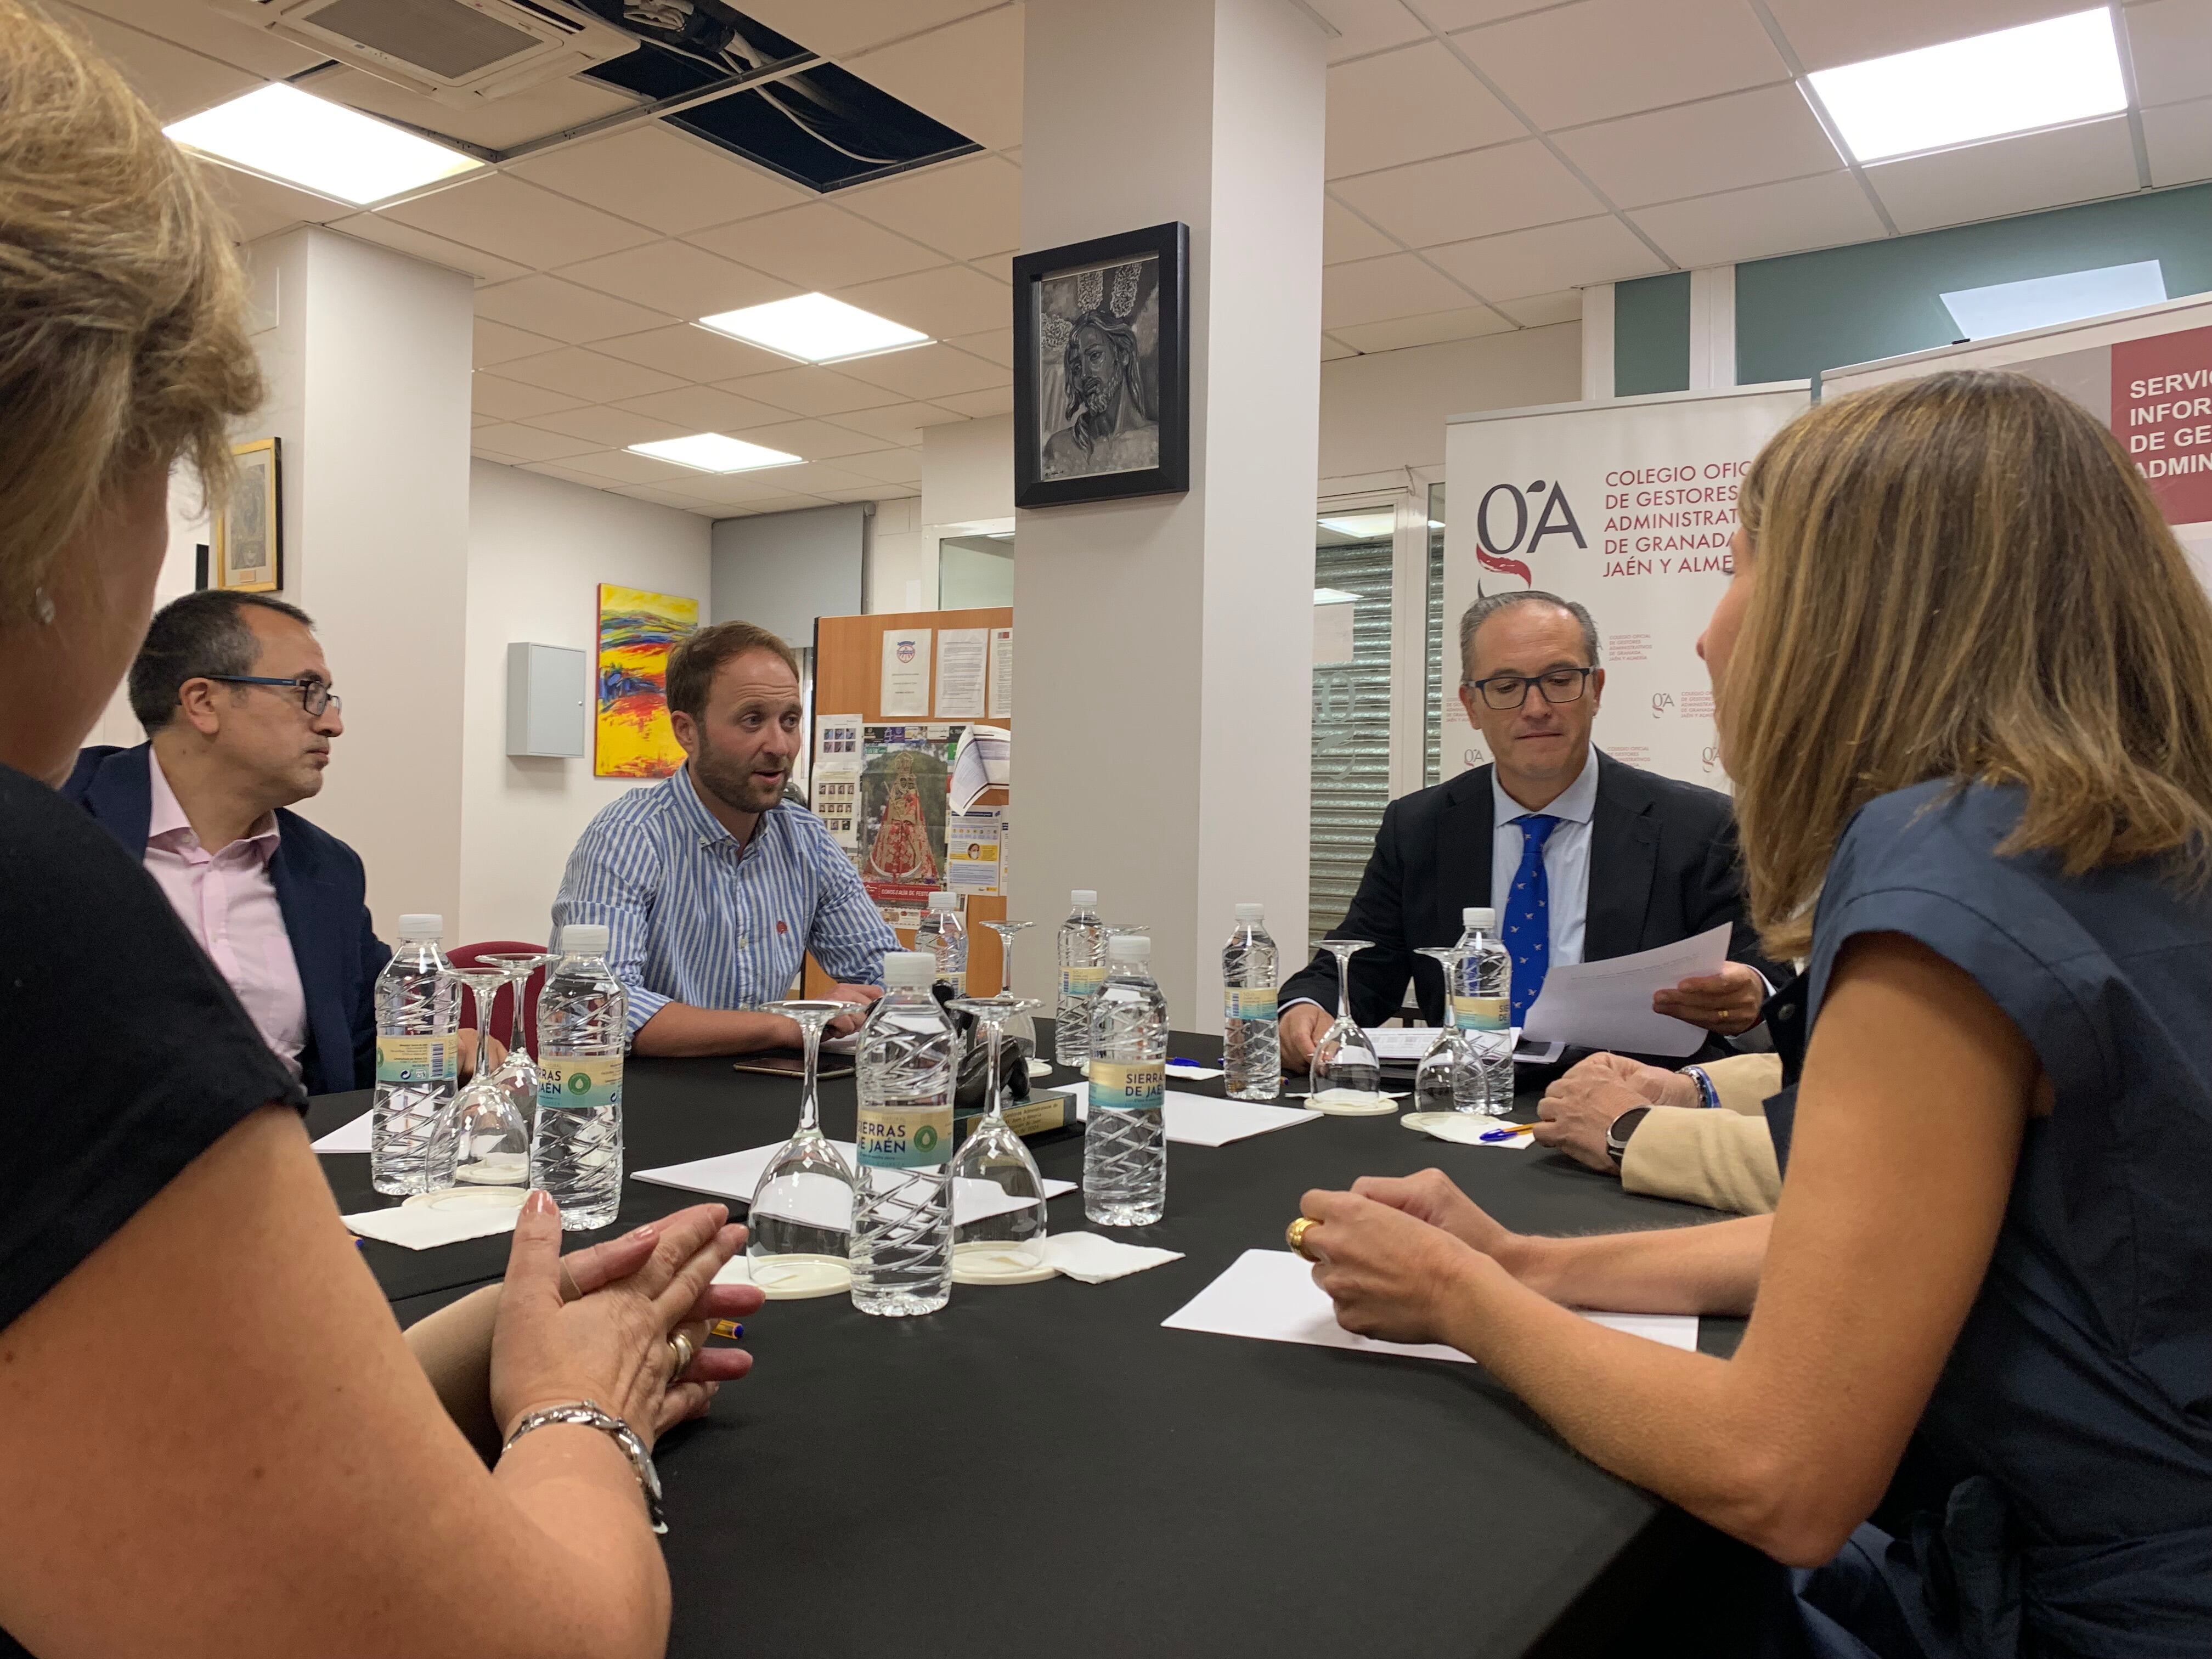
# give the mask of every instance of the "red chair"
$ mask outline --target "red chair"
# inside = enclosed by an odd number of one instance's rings
[[[489,940],[457,947],[447,953],[449,961],[462,968],[480,966],[487,956],[499,954],[542,953],[545,947],[538,942]],[[513,1018],[512,985],[495,995],[489,1027],[479,1015],[473,1023],[479,1032],[487,1030],[503,1045],[509,1041]],[[533,1056],[538,1049],[537,1004],[545,970],[542,963],[524,983],[525,1021],[529,1047]]]

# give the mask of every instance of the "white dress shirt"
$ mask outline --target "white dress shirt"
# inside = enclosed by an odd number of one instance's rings
[[[1553,966],[1583,962],[1589,890],[1591,822],[1600,771],[1595,746],[1587,751],[1584,767],[1573,782],[1549,804],[1535,811],[1559,820],[1545,843],[1543,859],[1548,890],[1549,963]],[[1491,893],[1500,933],[1505,926],[1505,896],[1510,895],[1522,855],[1523,830],[1515,820],[1533,811],[1517,803],[1503,787],[1492,766],[1494,827]]]

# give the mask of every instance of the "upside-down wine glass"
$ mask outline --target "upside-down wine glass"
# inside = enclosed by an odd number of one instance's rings
[[[546,952],[487,953],[482,960],[502,966],[507,972],[512,990],[512,1019],[507,1054],[494,1075],[494,1080],[502,1086],[526,1123],[534,1124],[534,1112],[542,1079],[531,1051],[526,1005],[529,978],[541,966],[555,959]]]
[[[1373,945],[1371,941],[1328,939],[1318,942],[1337,958],[1340,988],[1340,1014],[1316,1048],[1310,1070],[1310,1094],[1316,1098],[1333,1093],[1340,1099],[1355,1096],[1364,1102],[1372,1102],[1380,1093],[1381,1066],[1370,1038],[1352,1016],[1348,971],[1350,957]]]
[[[451,1153],[451,1185],[524,1188],[528,1179],[532,1118],[517,1110],[496,1074],[483,1065],[490,1039],[489,1015],[495,996],[510,978],[503,965],[450,966],[447,972],[472,993],[477,1008],[477,1060],[469,1085],[458,1092],[441,1116],[435,1158],[441,1170]]]
[[[1047,1271],[1041,1249],[1048,1231],[1042,1178],[1029,1150],[1004,1117],[1000,1062],[1004,1026],[1041,1004],[1003,994],[994,998],[957,998],[950,1006],[975,1018],[978,1038],[986,1045],[985,1113],[969,1131],[951,1164],[954,1227],[954,1278],[963,1282],[990,1282],[1038,1277]],[[964,1209],[975,1217],[965,1223],[959,1218]]]
[[[1467,1038],[1458,1025],[1455,1002],[1460,965],[1466,953],[1456,945],[1421,949],[1418,953],[1437,961],[1444,973],[1444,1024],[1419,1064],[1413,1088],[1416,1109],[1424,1112],[1455,1110],[1457,1099],[1466,1091],[1458,1081],[1464,1068],[1471,1063]]]
[[[823,1029],[830,1020],[853,1011],[853,1004],[840,1001],[794,1000],[764,1004],[763,1011],[792,1018],[802,1030],[805,1060],[803,1091],[799,1124],[792,1137],[772,1153],[755,1188],[747,1218],[749,1271],[755,1285],[774,1296],[796,1298],[849,1289],[848,1249],[857,1179],[852,1164],[821,1132],[818,1122],[819,1047]]]
[[[1019,1045],[1024,1066],[1037,1055],[1037,1035],[1034,1021],[1027,1009],[1042,1005],[1034,1001],[1025,1003],[1020,1010],[1008,1012],[1005,1019],[1005,1032]],[[1001,943],[1001,983],[998,995],[1000,1000],[1013,997],[1011,955],[1016,933],[1034,925],[1027,921],[988,921],[983,924],[999,936]]]

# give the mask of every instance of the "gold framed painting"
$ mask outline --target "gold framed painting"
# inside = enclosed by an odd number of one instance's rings
[[[238,472],[230,501],[214,523],[214,587],[235,591],[265,592],[280,588],[283,579],[279,439],[271,437],[233,447]]]

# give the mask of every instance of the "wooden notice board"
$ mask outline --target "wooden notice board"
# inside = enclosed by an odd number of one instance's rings
[[[816,624],[813,708],[817,724],[821,716],[860,714],[866,722],[919,722],[936,716],[884,716],[879,698],[884,635],[888,630],[931,629],[933,659],[939,635],[945,629],[1012,628],[1014,612],[1006,606],[973,609],[819,617]],[[969,939],[968,987],[970,994],[995,994],[1000,985],[1000,946],[998,936],[982,925],[985,921],[1006,919],[1007,901],[1001,896],[969,896],[963,910]],[[806,961],[806,994],[817,996],[831,981],[811,955]],[[1004,787],[994,787],[976,799],[976,808],[1006,805],[1010,795]],[[1013,731],[1012,719],[991,716],[984,722]],[[1034,928],[1022,943],[1032,950],[1040,948]],[[931,707],[936,707],[935,664],[931,666]],[[900,929],[901,945],[912,946],[912,930]],[[1001,842],[1001,881],[1006,866],[1006,846]],[[808,732],[809,753],[814,754],[816,732]]]

